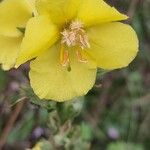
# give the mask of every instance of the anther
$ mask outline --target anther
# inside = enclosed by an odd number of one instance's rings
[[[77,50],[76,53],[77,58],[79,62],[83,63],[87,63],[89,61],[87,59],[83,57],[82,52],[79,50]]]
[[[65,67],[68,66],[69,62],[70,62],[69,57],[69,53],[66,49],[65,51],[63,46],[61,46],[60,55],[60,64]]]
[[[61,42],[62,44],[66,44],[68,47],[77,46],[78,46],[83,49],[86,48],[90,48],[89,39],[88,41],[88,36],[87,36],[85,31],[83,27],[85,27],[82,25],[84,24],[78,21],[75,21],[71,23],[68,29],[64,29],[64,30],[65,31],[61,32],[62,36]]]

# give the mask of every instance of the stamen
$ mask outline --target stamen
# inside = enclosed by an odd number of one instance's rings
[[[65,51],[63,46],[61,46],[60,55],[60,64],[65,67],[68,66],[69,62],[70,62],[69,57],[69,53],[66,49]]]
[[[88,62],[86,58],[84,58],[81,51],[79,50],[77,50],[76,53],[77,58],[79,62],[83,63],[87,63]]]
[[[89,39],[88,41],[88,36],[86,34],[86,32],[85,32],[83,23],[82,23],[78,21],[75,21],[71,23],[68,29],[65,29],[62,33],[61,31],[62,37],[61,43],[64,44],[65,44],[69,47],[76,46],[78,46],[83,49],[86,48],[90,48]]]
[[[87,35],[84,29],[84,27],[83,23],[82,23],[78,21],[73,21],[68,28],[63,30],[63,32],[61,32],[62,37],[61,42],[60,59],[60,64],[63,66],[67,67],[67,70],[70,71],[71,71],[71,69],[69,57],[69,51],[64,49],[64,45],[66,47],[78,47],[80,48],[76,51],[76,55],[79,62],[83,63],[87,63],[89,61],[85,58],[84,58],[83,54],[83,50],[89,48],[90,48],[89,40]]]
[[[79,21],[73,21],[70,26],[70,29],[73,30],[80,30],[84,27],[83,23],[82,23]]]
[[[88,39],[86,35],[79,35],[79,41],[81,45],[80,47],[83,49],[86,48],[90,48],[90,43],[89,45]]]

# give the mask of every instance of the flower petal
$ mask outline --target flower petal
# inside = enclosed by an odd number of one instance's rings
[[[19,27],[25,27],[26,23],[28,20],[32,15],[32,11],[29,6],[26,0],[2,0],[4,1],[0,2],[0,34],[6,35],[9,36],[17,36],[21,35],[21,32],[16,28]]]
[[[98,64],[98,67],[105,69],[114,69],[118,68],[125,67],[134,59],[137,54],[138,48],[138,41],[137,36],[134,30],[128,25],[121,23],[117,22],[115,23],[110,23],[99,26],[97,26],[89,28],[88,32],[89,40],[91,45],[91,49],[87,50],[88,53],[94,58],[95,58]]]
[[[36,8],[36,6],[35,5],[37,0],[25,0],[29,3],[28,4],[30,7],[34,15],[38,15]]]
[[[2,68],[5,70],[8,70],[14,66],[16,59],[19,49],[22,39],[21,37],[18,38],[8,37],[0,35],[0,64],[2,64]]]
[[[95,25],[97,24],[109,22],[123,20],[127,19],[128,17],[118,12],[115,8],[110,6],[102,0],[82,0],[82,3],[78,11],[78,13],[77,17],[80,21],[85,22],[83,23],[87,26]]]
[[[81,0],[37,0],[37,9],[39,14],[43,14],[47,13],[51,15],[50,16],[53,22],[57,24],[61,25],[67,22],[71,19],[75,17],[76,15],[77,10]]]
[[[96,75],[96,66],[91,68],[89,66],[90,61],[87,63],[79,63],[73,53],[70,54],[71,71],[67,71],[67,68],[64,67],[60,65],[59,60],[59,49],[60,48],[55,45],[41,56],[37,57],[38,58],[31,63],[30,79],[31,85],[34,91],[41,99],[43,98],[50,99],[61,102],[64,101],[69,100],[76,97],[84,95],[91,89],[95,81]]]
[[[38,56],[39,54],[48,48],[53,44],[55,43],[58,38],[58,30],[56,26],[52,24],[49,18],[50,17],[44,16],[38,16],[30,19],[27,25],[26,29],[25,36],[21,45],[21,50],[19,55],[17,59],[16,66],[17,67],[23,63]]]

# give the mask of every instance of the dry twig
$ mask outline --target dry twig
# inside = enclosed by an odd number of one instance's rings
[[[8,122],[7,122],[5,127],[4,128],[2,133],[0,137],[0,150],[2,149],[5,144],[7,140],[7,138],[15,122],[18,117],[18,116],[22,109],[25,102],[26,101],[20,101],[16,106],[16,107],[13,113],[11,114],[9,120],[8,118]]]

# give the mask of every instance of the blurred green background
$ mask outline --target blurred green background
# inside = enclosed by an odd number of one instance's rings
[[[43,101],[41,102],[33,93],[29,86],[28,79],[28,65],[23,67],[18,70],[12,70],[8,72],[0,71],[0,149],[9,150],[23,150],[33,147],[36,143],[41,142],[36,146],[35,150],[39,150],[39,144],[42,150],[150,150],[150,108],[149,110],[150,102],[150,0],[107,0],[108,3],[117,8],[122,12],[129,15],[130,19],[125,22],[131,24],[137,33],[140,41],[140,52],[134,61],[127,68],[110,72],[106,72],[98,71],[98,74],[96,83],[92,90],[83,98],[73,101],[65,103],[59,103]]]

